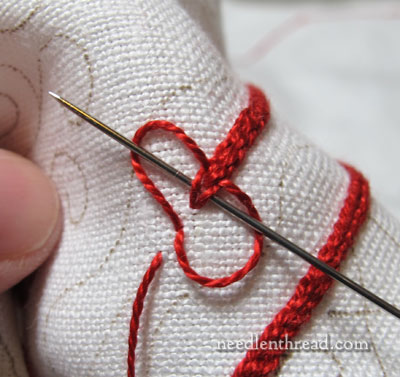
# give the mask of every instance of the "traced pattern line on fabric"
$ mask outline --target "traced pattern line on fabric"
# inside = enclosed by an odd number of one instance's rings
[[[128,308],[133,306],[132,305],[132,296],[131,296],[127,298],[127,299],[123,304],[121,308],[111,320],[109,323],[109,331],[112,333],[114,330],[114,326],[115,326],[124,318]],[[107,346],[108,336],[108,332],[105,332],[103,338],[99,344],[98,350],[96,351],[95,356],[95,357],[99,357],[101,354],[103,348],[103,353],[104,351],[104,346]],[[172,306],[176,305],[176,301],[172,302]],[[170,306],[166,309],[167,313],[170,309]],[[158,332],[158,328],[156,328],[154,333]],[[93,370],[94,375],[96,371],[97,370]],[[162,323],[162,321],[161,320],[160,327]]]
[[[170,102],[181,94],[186,93],[194,88],[189,84],[183,84],[178,87],[174,88],[171,88],[170,92],[163,98],[161,99],[160,104],[161,105],[163,109],[167,110],[167,106]]]
[[[41,7],[41,1],[39,1],[37,6],[32,9],[26,18],[19,22],[16,26],[3,29],[0,29],[0,34],[10,34],[18,31],[24,28],[27,23],[36,15]]]
[[[307,150],[312,147],[311,146],[307,144],[303,144],[305,145],[295,145],[286,156],[286,157],[282,162],[282,163],[280,167],[281,169],[281,173],[278,185],[279,187],[278,211],[278,219],[277,226],[278,230],[281,226],[283,221],[283,194],[285,185],[284,180],[286,171],[289,166],[289,162],[292,157],[293,157],[294,153],[299,151],[302,150]]]
[[[63,151],[59,151],[55,153],[51,162],[50,171],[50,176],[54,179],[56,161],[62,157],[66,157],[75,166],[81,177],[83,185],[84,190],[83,191],[84,197],[84,201],[82,209],[78,217],[76,218],[73,217],[71,209],[71,200],[68,191],[65,191],[68,213],[68,217],[71,224],[78,225],[83,219],[87,210],[88,206],[88,190],[87,179],[84,171],[81,165],[75,157],[71,156],[68,152]]]
[[[293,352],[288,352],[282,355],[280,364],[276,370],[275,371],[274,377],[278,377],[282,371],[284,366],[287,362],[291,361],[290,360],[293,356]]]
[[[0,92],[0,97],[4,98],[10,102],[14,108],[15,114],[14,119],[11,124],[6,128],[2,134],[0,134],[0,140],[8,135],[14,131],[14,130],[17,126],[19,122],[20,116],[20,109],[17,102],[14,99],[14,98],[7,94],[2,92]]]
[[[276,370],[270,373],[272,377],[276,377],[280,376],[283,371],[283,368],[292,357],[296,353],[292,351],[287,351],[286,353],[282,354],[279,365]],[[342,363],[340,361],[335,355],[333,351],[322,351],[329,354],[332,360],[337,366],[339,371],[336,377],[343,377],[343,373],[344,371]]]
[[[386,368],[385,370],[384,364],[381,357],[378,352],[377,349],[376,345],[374,341],[373,333],[371,330],[369,321],[369,317],[368,315],[364,315],[363,317],[365,321],[366,328],[370,338],[370,345],[372,346],[372,350],[376,358],[380,368],[382,372],[382,376],[387,377]],[[360,266],[356,264],[357,269],[359,273],[359,277],[360,283],[364,286],[366,286]],[[365,301],[363,302],[364,312],[368,311],[368,309]]]
[[[364,309],[360,309],[358,310],[353,311],[337,310],[328,310],[327,315],[331,318],[339,318],[358,317],[363,317],[366,315],[374,315],[382,312],[378,311],[380,310]]]
[[[396,238],[381,224],[378,220],[371,216],[368,218],[373,221],[379,228],[379,229],[383,231],[384,233],[396,246],[400,248],[400,241],[396,240]]]
[[[114,328],[115,325],[120,322],[123,317],[123,314],[126,313],[128,307],[132,306],[132,301],[130,297],[129,301],[124,302],[124,303],[121,308],[112,319],[109,323],[109,332],[112,333],[115,331]],[[100,357],[101,353],[101,351],[104,347],[109,339],[108,332],[105,332],[103,337],[99,344],[97,351],[95,353],[95,358]],[[95,374],[96,370],[90,370]]]
[[[79,280],[72,285],[68,287],[64,288],[63,292],[57,296],[50,307],[48,312],[46,316],[46,323],[48,323],[51,312],[60,300],[62,299],[70,292],[75,288],[81,287],[97,276],[101,272],[105,266],[109,261],[111,257],[116,251],[117,247],[119,246],[124,235],[126,231],[126,226],[125,228],[127,222],[128,216],[126,216],[120,229],[119,235],[113,246],[109,250],[107,254],[96,270],[87,275],[84,279]],[[131,206],[131,197],[125,206],[128,213]]]
[[[129,218],[129,214],[133,197],[133,192],[132,190],[126,202],[124,214],[118,236],[113,245],[108,251],[104,257],[102,262],[96,268],[83,278],[69,286],[64,288],[60,294],[54,299],[49,308],[45,316],[45,326],[48,327],[51,315],[56,306],[70,293],[75,289],[79,289],[86,284],[91,280],[99,275],[114,254],[116,253],[117,249],[125,235],[126,231],[126,225]],[[47,332],[43,332],[43,342],[45,346],[47,343]],[[48,357],[47,364],[51,367],[51,361]],[[130,178],[133,179],[133,171]]]
[[[33,145],[36,140],[39,133],[41,122],[42,111],[41,100],[32,82],[26,74],[20,69],[11,64],[7,64],[3,63],[4,64],[0,64],[0,68],[8,70],[18,74],[25,82],[31,90],[33,95],[37,102],[38,108],[38,118],[34,138],[25,154],[28,154]],[[7,135],[2,135],[2,139],[9,135],[13,133],[13,132],[17,127],[18,123],[10,132],[7,132]],[[14,102],[17,103],[15,100],[14,98]],[[18,109],[20,107],[17,105]],[[21,113],[19,110],[19,114]]]
[[[19,74],[24,80],[28,85],[34,94],[37,100],[38,99],[38,94],[32,82],[24,72],[16,66],[4,63],[0,63],[0,68],[9,69]]]
[[[375,342],[373,340],[373,334],[371,331],[370,326],[367,319],[366,320],[366,328],[368,333],[370,337],[370,343],[372,347],[373,352],[376,358],[380,368],[382,372],[383,377],[387,377],[387,374],[382,359],[379,354],[377,350]]]
[[[344,370],[343,366],[341,362],[336,356],[334,352],[330,351],[329,353],[333,361],[337,366],[339,371],[337,377],[343,377]]]
[[[40,105],[39,114],[39,122],[38,133],[40,129],[42,108],[44,91],[43,76],[43,53],[55,39],[62,38],[78,48],[82,52],[82,56],[87,68],[89,83],[89,89],[85,109],[88,110],[92,100],[94,88],[94,84],[93,67],[87,49],[72,38],[63,34],[56,34],[43,45],[39,48],[39,56],[37,59],[37,65],[39,81],[39,90],[38,101]],[[132,195],[127,199],[126,211],[118,237],[99,266],[86,277],[65,288],[54,300],[51,304],[45,317],[45,325],[48,326],[51,314],[54,309],[60,301],[64,299],[67,295],[75,289],[78,289],[100,273],[115,252],[120,243],[123,238],[126,231],[126,224],[128,220],[128,214],[131,205]],[[83,179],[85,194],[85,202],[83,210],[77,220],[72,218],[70,210],[71,206],[68,193],[67,198],[70,220],[75,225],[79,224],[84,217],[88,207],[88,189],[86,177],[80,164],[75,161],[76,160],[66,153],[60,150],[59,155],[63,153],[73,161],[82,175]],[[56,373],[55,369],[51,364],[51,360],[47,356],[47,362],[51,370]],[[47,332],[43,333],[43,341],[46,346],[47,343]],[[75,122],[71,120],[69,124],[80,125],[80,121]],[[54,158],[52,164],[54,164]]]
[[[329,316],[328,317],[333,319],[336,321],[341,319],[346,320],[353,318],[364,320],[366,330],[370,338],[370,342],[372,342],[373,337],[371,331],[369,327],[368,319],[371,315],[376,316],[382,315],[382,311],[373,309],[366,308],[365,302],[362,309],[354,310],[329,310],[325,313]],[[343,365],[339,357],[331,349],[328,353],[331,355],[332,359],[338,366],[342,374],[344,371]],[[373,349],[374,354],[378,362],[380,368],[384,377],[386,376],[383,367],[380,357],[376,350],[375,346],[371,344]],[[359,265],[355,264],[358,271],[358,279],[362,285],[366,286],[363,280],[363,276]],[[368,215],[366,220],[371,220],[373,216]]]
[[[0,331],[0,345],[3,349],[8,358],[10,365],[12,371],[15,377],[19,377],[19,374],[17,373],[15,360],[3,338],[3,337]]]
[[[369,205],[369,188],[368,183],[362,175],[350,166],[344,165],[350,175],[350,183],[348,189],[348,194],[332,232],[326,243],[319,252],[317,257],[335,268],[339,268],[341,261],[345,258],[366,218]],[[315,267],[311,266],[305,276],[299,281],[294,294],[283,309],[278,313],[264,331],[259,338],[259,342],[278,341],[286,337],[290,339],[297,335],[302,325],[310,320],[313,310],[321,301],[324,295],[332,284],[333,280]],[[253,350],[248,351],[245,357],[237,367],[232,377],[265,377],[279,366],[279,358],[286,350],[264,350],[255,345]]]
[[[86,101],[86,104],[82,105],[83,109],[87,112],[89,111],[89,107],[93,98],[94,86],[93,64],[92,64],[87,48],[81,44],[73,38],[67,35],[59,33],[55,35],[42,46],[38,49],[41,55],[45,49],[46,50],[53,41],[59,38],[61,38],[67,41],[80,50],[85,64],[87,66],[87,70],[89,82],[89,89]],[[41,97],[43,94],[43,87],[42,83],[43,81],[42,62],[42,58],[39,56],[38,61],[39,77],[41,92]],[[69,123],[75,125],[80,126],[83,121],[79,119],[77,120],[69,120]]]

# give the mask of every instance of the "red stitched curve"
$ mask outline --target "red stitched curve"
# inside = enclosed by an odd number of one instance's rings
[[[279,366],[279,359],[286,349],[273,350],[263,349],[259,344],[279,344],[279,340],[292,339],[300,330],[301,326],[311,318],[312,311],[321,301],[324,295],[332,284],[334,280],[313,266],[311,266],[305,276],[299,281],[294,294],[283,309],[277,314],[258,339],[258,344],[248,351],[245,357],[237,367],[232,377],[265,377]],[[350,182],[346,199],[333,230],[326,243],[319,252],[317,257],[338,270],[341,262],[345,257],[366,218],[369,205],[369,185],[365,178],[351,166],[343,164],[350,176]],[[269,343],[273,340],[277,343]]]

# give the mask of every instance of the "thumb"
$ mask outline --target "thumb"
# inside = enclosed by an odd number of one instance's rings
[[[32,272],[46,259],[55,246],[60,234],[61,227],[59,199],[54,185],[37,166],[30,161],[14,153],[0,149],[0,293],[13,286]]]

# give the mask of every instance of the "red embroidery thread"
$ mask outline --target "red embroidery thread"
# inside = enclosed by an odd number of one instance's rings
[[[261,90],[249,85],[249,106],[241,112],[234,125],[229,132],[225,140],[218,145],[212,158],[209,160],[193,139],[186,135],[182,129],[167,121],[159,120],[149,122],[137,130],[133,139],[136,144],[140,144],[144,136],[150,131],[158,129],[173,133],[193,154],[201,166],[193,181],[190,193],[190,207],[195,208],[201,208],[211,196],[217,193],[219,189],[223,188],[234,196],[246,207],[249,214],[260,221],[259,215],[249,196],[233,183],[229,179],[235,169],[243,160],[247,151],[253,144],[256,138],[269,120],[269,105]],[[184,247],[184,235],[183,224],[171,205],[149,177],[143,168],[137,155],[132,152],[131,157],[132,164],[137,176],[144,186],[160,204],[173,223],[176,233],[174,245],[178,261],[185,274],[191,279],[202,285],[209,287],[225,287],[241,279],[256,266],[260,258],[263,242],[263,236],[255,231],[254,251],[244,266],[229,276],[213,279],[200,275],[191,268]]]
[[[225,140],[218,145],[212,158],[208,159],[192,138],[186,135],[182,129],[169,122],[160,120],[148,122],[136,132],[133,141],[138,145],[149,131],[160,129],[174,133],[194,155],[201,166],[192,183],[190,194],[190,207],[201,208],[209,198],[223,188],[236,197],[246,207],[249,214],[259,220],[259,215],[249,196],[229,180],[235,168],[237,168],[269,119],[269,105],[261,90],[249,85],[249,106],[241,112]],[[318,257],[335,268],[339,267],[366,217],[369,200],[369,191],[368,184],[361,174],[349,166],[344,165],[350,176],[350,183],[346,200],[327,243],[319,252]],[[285,334],[290,338],[297,334],[301,325],[310,319],[311,313],[334,281],[313,266],[309,270],[296,287],[295,293],[286,305],[266,328],[258,341],[285,339]],[[178,261],[185,274],[191,279],[207,287],[224,287],[241,279],[256,266],[259,260],[263,243],[263,236],[255,232],[254,252],[244,266],[229,276],[215,279],[199,275],[190,265],[184,247],[184,234],[182,222],[172,207],[145,172],[136,154],[132,153],[131,160],[136,174],[145,187],[160,204],[173,223],[176,233],[174,244]],[[248,352],[235,371],[233,377],[258,377],[265,376],[278,367],[280,357],[284,350],[280,352],[263,350],[256,350]],[[161,262],[161,254],[157,254],[145,275],[139,289],[135,300],[130,328],[128,360],[128,377],[134,377],[135,349],[140,316],[148,286]]]
[[[318,258],[337,269],[346,256],[348,250],[354,244],[354,240],[366,218],[369,206],[369,185],[365,178],[351,166],[343,164],[349,173],[350,179],[348,194],[332,232],[326,243],[319,251]],[[311,266],[305,276],[299,281],[294,294],[283,309],[277,314],[259,338],[259,342],[266,342],[284,340],[286,335],[289,340],[299,333],[300,327],[310,319],[312,311],[321,301],[324,295],[333,283],[333,279],[313,266]],[[245,357],[237,367],[232,377],[265,377],[279,366],[279,358],[286,350],[263,350],[254,346],[254,350],[248,351]]]
[[[139,319],[143,309],[144,300],[148,290],[150,284],[154,277],[155,273],[160,266],[162,261],[162,256],[161,252],[158,252],[152,261],[142,280],[137,292],[136,297],[132,309],[132,315],[130,323],[130,332],[128,344],[129,344],[128,355],[128,377],[135,377],[135,351],[137,343],[137,334],[139,326]]]

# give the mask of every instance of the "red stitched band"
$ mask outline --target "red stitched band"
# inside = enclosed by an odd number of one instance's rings
[[[216,194],[221,186],[221,182],[230,178],[235,169],[237,168],[244,158],[247,151],[253,144],[256,138],[260,133],[270,118],[270,112],[269,105],[263,93],[257,88],[253,86],[249,86],[249,106],[241,112],[224,141],[217,146],[213,156],[208,162],[206,166],[202,164],[202,166],[194,178],[190,194],[190,204],[192,208],[201,208],[212,195]]]
[[[350,175],[350,181],[347,198],[327,242],[319,251],[318,258],[337,269],[347,253],[365,220],[369,206],[369,184],[362,175],[349,165],[344,165]],[[301,326],[309,320],[313,309],[318,305],[333,282],[331,278],[316,268],[311,266],[305,276],[299,281],[294,294],[283,309],[277,314],[259,338],[259,342],[278,341],[293,338],[299,331]],[[265,377],[279,366],[279,358],[286,350],[263,350],[255,345],[253,349],[247,352],[246,356],[237,367],[232,377]]]

